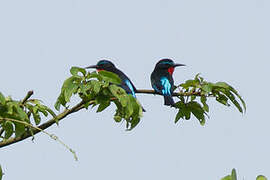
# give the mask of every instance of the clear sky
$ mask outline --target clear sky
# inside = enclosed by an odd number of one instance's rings
[[[1,65],[0,78],[1,84],[0,91],[17,99],[23,98],[28,90],[33,89],[35,93],[33,97],[41,99],[49,106],[53,107],[63,82],[69,75],[70,66],[79,66],[83,67],[94,64],[102,58],[110,59],[133,80],[137,88],[150,88],[150,75],[156,62],[163,57],[171,58],[178,63],[183,63],[188,66],[176,69],[174,76],[176,85],[193,77],[199,72],[209,81],[225,81],[234,86],[247,102],[247,111],[243,116],[233,107],[228,108],[213,101],[210,102],[210,117],[203,128],[195,118],[174,125],[175,109],[163,106],[163,97],[150,95],[137,95],[147,111],[140,124],[131,132],[125,131],[125,125],[115,123],[113,119],[114,107],[110,107],[104,112],[96,114],[95,110],[81,111],[70,116],[61,122],[59,127],[53,126],[47,131],[55,134],[78,153],[79,162],[75,162],[72,155],[66,149],[43,134],[38,134],[34,142],[29,139],[19,143],[0,149],[0,162],[6,174],[3,180],[27,179],[31,180],[64,179],[99,179],[136,180],[140,179],[173,180],[186,179],[195,180],[199,179],[216,180],[230,173],[232,168],[236,168],[240,178],[253,179],[259,174],[263,174],[270,178],[270,140],[269,103],[270,27],[269,23],[270,13],[270,2],[266,0],[151,0],[138,0],[134,1],[122,0],[107,1],[101,0],[48,0],[44,1],[30,0],[0,0],[0,57]],[[76,103],[78,99],[74,98],[72,102]]]

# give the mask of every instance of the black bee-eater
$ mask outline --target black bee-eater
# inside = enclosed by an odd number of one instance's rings
[[[154,70],[151,75],[151,83],[153,88],[156,92],[161,93],[164,97],[164,105],[172,106],[174,105],[174,101],[172,97],[173,89],[174,91],[174,81],[172,76],[174,71],[174,68],[178,66],[186,66],[183,64],[178,64],[174,63],[174,61],[170,59],[160,59],[162,60],[158,61],[156,65]]]
[[[132,96],[136,98],[135,92],[136,94],[136,89],[134,85],[130,79],[120,70],[116,68],[116,67],[111,61],[107,60],[101,60],[95,65],[94,65],[86,67],[87,68],[93,68],[97,69],[97,71],[105,70],[111,72],[112,72],[118,75],[121,80],[121,84],[119,86],[125,90],[127,94],[131,94]],[[143,111],[145,111],[143,107],[142,106]]]

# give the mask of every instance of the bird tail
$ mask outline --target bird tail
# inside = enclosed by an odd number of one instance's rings
[[[164,105],[171,106],[173,106],[175,104],[173,99],[172,96],[164,95]]]
[[[145,112],[146,112],[146,111],[142,105],[141,104],[142,111]]]

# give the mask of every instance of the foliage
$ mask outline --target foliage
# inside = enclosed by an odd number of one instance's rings
[[[73,67],[70,69],[71,77],[65,80],[62,86],[60,94],[55,104],[55,108],[59,111],[61,106],[67,109],[72,96],[77,95],[81,98],[81,102],[83,106],[66,113],[76,112],[82,108],[94,107],[97,106],[96,112],[102,112],[113,103],[116,107],[114,115],[114,120],[117,122],[125,121],[127,130],[131,130],[139,123],[142,116],[142,108],[139,102],[132,95],[128,95],[119,85],[121,82],[120,78],[115,74],[107,71],[93,72],[87,72],[85,69],[77,67]],[[179,110],[175,118],[175,124],[181,119],[189,120],[192,115],[199,120],[200,124],[204,126],[206,117],[208,117],[209,107],[206,100],[210,97],[214,97],[218,102],[226,106],[234,105],[242,114],[246,109],[245,102],[234,88],[228,84],[224,82],[211,83],[206,81],[197,74],[195,78],[179,85],[180,92],[172,94],[178,97],[179,101],[173,106]],[[34,129],[40,131],[38,127],[40,124],[42,115],[46,117],[50,114],[54,118],[53,123],[58,122],[58,118],[64,118],[66,112],[57,116],[51,109],[44,105],[37,99],[30,99],[27,97],[20,101],[13,100],[11,97],[6,97],[0,92],[0,143],[13,138],[34,135]]]
[[[221,179],[222,180],[237,180],[236,170],[234,169],[232,169],[232,171],[230,175],[228,175]]]
[[[175,124],[181,119],[189,120],[191,118],[191,114],[197,118],[202,126],[203,124],[204,126],[206,117],[208,117],[209,107],[207,103],[207,97],[215,97],[216,101],[226,106],[230,106],[232,103],[242,114],[246,110],[246,106],[244,101],[237,91],[233,87],[228,84],[224,82],[220,82],[214,83],[205,81],[198,73],[193,80],[188,80],[184,83],[181,84],[177,87],[180,88],[181,87],[180,91],[177,95],[179,101],[175,103],[175,108],[179,109],[179,110],[175,118]]]
[[[256,180],[266,180],[268,179],[264,176],[262,175],[258,175],[260,176],[257,176]]]
[[[27,99],[20,101],[13,100],[11,97],[5,97],[1,92],[0,94],[0,137],[1,141],[5,141],[9,139],[14,137],[16,138],[22,136],[26,133],[32,133],[35,128],[34,127],[39,125],[41,121],[41,117],[43,116],[47,117],[49,114],[54,117],[56,117],[56,114],[49,108],[47,106],[43,105],[41,101],[37,99]],[[57,122],[57,118],[55,118],[56,123]]]
[[[129,130],[133,129],[140,121],[142,114],[142,108],[137,99],[132,96],[127,94],[122,88],[118,86],[121,82],[120,78],[115,74],[107,71],[93,72],[86,72],[86,70],[82,68],[76,67],[72,67],[70,71],[72,76],[65,80],[62,87],[61,92],[55,104],[55,108],[59,111],[61,106],[68,108],[67,104],[70,100],[72,96],[78,94],[84,103],[86,110],[89,106],[93,107],[98,106],[96,112],[101,112],[107,108],[113,102],[117,108],[114,115],[114,119],[116,122],[120,122],[125,119],[126,124],[126,128]]]
[[[130,130],[137,126],[142,116],[142,107],[138,101],[132,95],[126,94],[125,90],[120,87],[121,81],[119,77],[115,74],[107,71],[93,72],[86,72],[85,68],[73,67],[70,69],[71,77],[65,80],[63,84],[59,95],[55,104],[55,109],[59,111],[62,105],[65,109],[63,112],[57,115],[50,108],[46,106],[38,99],[29,99],[32,94],[28,95],[21,101],[14,100],[10,97],[5,97],[0,91],[0,147],[8,145],[24,139],[39,132],[43,132],[59,142],[71,151],[77,159],[75,152],[61,141],[55,135],[47,133],[44,129],[64,118],[68,115],[81,109],[97,106],[97,113],[102,112],[113,103],[116,107],[113,119],[117,122],[125,121],[127,130]],[[212,83],[205,81],[198,73],[193,80],[188,80],[178,86],[180,91],[172,95],[177,96],[179,101],[173,106],[179,110],[175,118],[175,124],[181,119],[189,120],[192,115],[199,120],[200,124],[204,125],[209,112],[209,107],[207,103],[208,98],[212,97],[220,103],[226,106],[234,105],[241,113],[245,112],[246,108],[245,102],[235,89],[227,83],[223,82]],[[82,102],[69,109],[69,102],[74,95],[78,95]],[[231,175],[226,176],[221,180],[236,180],[236,172],[233,168]],[[42,117],[46,116],[52,115],[52,119],[40,125]],[[256,180],[266,180],[266,177],[259,175]],[[3,173],[0,165],[0,180],[1,180]],[[156,94],[156,91],[150,91],[151,94]],[[141,93],[150,92],[141,90]],[[9,139],[11,141],[6,143]]]
[[[0,166],[0,180],[2,180],[3,173],[1,165]]]
[[[237,176],[235,168],[234,170],[233,168],[231,174],[226,176],[221,179],[222,180],[237,180]],[[267,180],[267,178],[265,176],[261,175],[260,175],[256,177],[256,180]]]

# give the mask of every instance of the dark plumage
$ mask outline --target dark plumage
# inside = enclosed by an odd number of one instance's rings
[[[174,68],[178,66],[186,66],[183,64],[178,64],[174,63],[171,59],[163,59],[157,63],[154,70],[151,75],[151,83],[153,88],[156,92],[161,93],[164,97],[164,105],[172,106],[174,105],[174,101],[172,97],[172,95],[174,87],[174,81],[172,75],[174,71]]]
[[[136,94],[136,88],[132,82],[121,70],[117,69],[115,65],[110,61],[106,60],[101,60],[96,64],[98,65],[94,65],[86,67],[87,68],[93,68],[97,69],[97,71],[105,70],[117,74],[122,81],[120,85],[119,86],[125,90],[127,94],[131,94],[132,96],[136,98],[135,92]],[[144,108],[143,110],[145,111]]]

